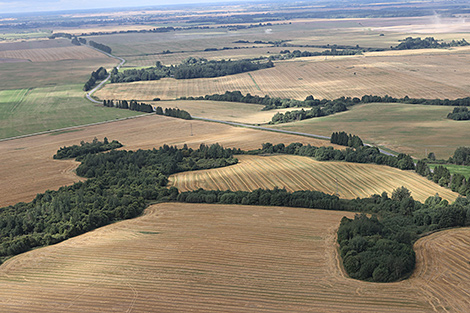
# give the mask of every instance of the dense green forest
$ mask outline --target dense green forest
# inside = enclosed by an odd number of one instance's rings
[[[155,67],[140,69],[125,70],[120,72],[115,68],[111,73],[111,83],[130,82],[139,81],[158,80],[165,77],[173,77],[176,79],[182,79],[205,78],[225,76],[251,71],[273,67],[274,65],[271,61],[263,62],[255,62],[248,60],[240,60],[236,61],[226,60],[217,61],[213,60],[209,61],[202,58],[189,57],[176,66],[164,66],[158,60]]]
[[[447,118],[459,121],[462,120],[470,120],[470,113],[468,109],[469,108],[463,107],[456,107],[458,108],[454,108],[452,112],[447,115]]]
[[[105,137],[102,143],[95,137],[91,143],[82,141],[79,145],[61,147],[53,157],[54,159],[58,159],[75,158],[92,153],[96,153],[100,152],[107,151],[119,148],[123,146],[120,142],[114,140],[110,143],[106,137]]]
[[[100,81],[108,77],[108,73],[106,69],[103,67],[101,67],[97,70],[92,72],[92,73],[89,79],[85,84],[83,88],[84,91],[88,91],[90,90],[96,85],[97,81]]]
[[[165,145],[159,149],[130,151],[114,150],[107,153],[89,153],[80,157],[81,163],[77,169],[77,174],[88,179],[60,189],[56,191],[50,191],[40,194],[30,203],[20,203],[0,209],[0,258],[18,254],[35,247],[52,244],[116,221],[138,216],[150,201],[162,201],[175,200],[179,192],[174,188],[166,188],[168,176],[177,172],[226,166],[238,162],[232,155],[241,151],[224,148],[217,144],[208,146],[202,144],[198,149],[194,150],[185,146],[181,149]],[[69,149],[72,151],[83,149],[84,152],[89,145],[85,143]],[[66,147],[59,151],[67,151]]]

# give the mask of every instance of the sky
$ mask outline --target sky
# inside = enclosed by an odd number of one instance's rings
[[[51,11],[74,10],[109,8],[132,7],[149,6],[168,5],[190,3],[203,3],[237,2],[244,1],[242,0],[170,0],[172,1],[164,0],[101,0],[0,0],[0,14],[5,13],[39,12]]]

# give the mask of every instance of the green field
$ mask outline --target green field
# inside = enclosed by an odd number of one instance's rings
[[[450,164],[443,164],[441,165],[447,168],[450,172],[452,174],[461,174],[467,178],[467,180],[470,176],[470,166],[466,166]],[[429,167],[432,169],[442,164],[430,164],[429,163]]]
[[[427,153],[434,152],[439,159],[445,159],[451,156],[458,146],[470,146],[470,141],[467,136],[461,135],[470,132],[470,122],[464,121],[453,121],[445,117],[454,108],[445,106],[431,106],[396,104],[381,104],[366,104],[353,107],[348,111],[324,117],[311,119],[287,124],[279,124],[273,127],[286,130],[297,131],[328,136],[335,131],[344,131],[360,136],[365,142],[386,147],[398,152],[409,153],[414,157],[421,158],[426,157]]]
[[[73,126],[81,125],[137,115],[137,112],[102,107],[94,105],[84,98],[84,93],[82,90],[82,85],[74,84],[50,87],[13,89],[0,91],[0,138],[5,138]]]

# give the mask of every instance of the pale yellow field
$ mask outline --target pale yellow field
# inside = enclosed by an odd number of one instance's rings
[[[32,49],[12,50],[0,51],[0,58],[23,59],[28,60],[32,62],[49,62],[73,59],[74,60],[83,60],[91,58],[102,58],[103,54],[97,51],[84,46],[71,46],[69,47],[59,47],[40,49]]]
[[[437,193],[443,198],[453,202],[458,195],[450,190],[442,187],[411,171],[402,171],[391,167],[372,164],[364,164],[341,162],[320,162],[311,158],[291,155],[263,156],[237,156],[239,163],[229,167],[207,170],[177,173],[169,177],[169,185],[177,187],[181,191],[196,190],[200,188],[208,190],[234,190],[250,191],[260,188],[264,189],[283,188],[290,192],[298,190],[316,190],[335,195],[337,189],[340,197],[350,199],[368,197],[374,194],[380,194],[385,190],[390,196],[394,189],[404,186],[410,190],[414,199],[424,202],[428,197],[433,196]]]
[[[408,96],[414,98],[447,98],[452,99],[470,96],[467,74],[470,70],[470,49],[454,49],[442,54],[442,51],[416,54],[388,53],[349,57],[316,57],[277,62],[273,68],[223,77],[183,80],[169,78],[156,81],[110,84],[98,92],[97,96],[102,99],[152,99],[156,97],[163,99],[175,99],[182,96],[201,96],[235,90],[254,95],[288,98],[303,100],[307,95],[312,95],[316,98],[360,97],[366,94],[400,97]]]
[[[12,258],[0,267],[0,312],[253,312],[466,312],[469,305],[468,286],[469,228],[435,234],[417,242],[417,270],[411,279],[396,283],[367,283],[346,278],[340,269],[335,244],[335,234],[341,218],[345,216],[352,217],[354,213],[294,208],[166,203],[150,207],[144,216],[110,225],[52,246],[35,250]]]

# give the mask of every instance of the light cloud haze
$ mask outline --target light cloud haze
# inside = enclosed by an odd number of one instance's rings
[[[243,0],[172,0],[171,2],[159,0],[138,0],[134,1],[122,0],[83,0],[79,1],[73,0],[43,0],[39,1],[27,0],[0,0],[0,15],[4,13],[40,12],[70,10],[82,10],[91,9],[110,8],[133,7],[148,6],[169,5],[191,3],[208,3],[233,2],[239,2]]]

